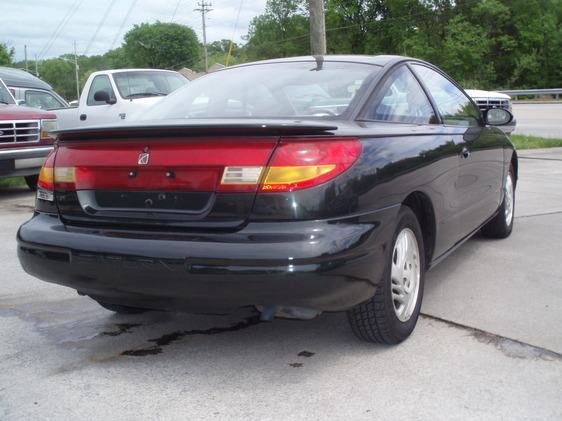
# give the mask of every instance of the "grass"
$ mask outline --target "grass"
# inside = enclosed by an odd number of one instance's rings
[[[517,149],[532,149],[541,148],[562,147],[562,139],[550,138],[545,138],[533,136],[522,135],[512,134],[511,139]]]
[[[0,188],[19,187],[26,187],[26,185],[25,181],[23,177],[12,177],[8,178],[0,178]]]

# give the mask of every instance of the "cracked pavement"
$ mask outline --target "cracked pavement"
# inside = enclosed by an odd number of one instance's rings
[[[0,420],[57,419],[172,419],[348,420],[375,419],[444,420],[562,420],[562,148],[520,152],[520,178],[517,190],[515,229],[511,237],[503,241],[473,238],[427,274],[422,316],[412,337],[398,347],[375,346],[358,341],[352,334],[344,314],[324,314],[311,321],[276,320],[272,323],[260,323],[247,310],[228,316],[200,316],[158,313],[124,316],[115,315],[69,289],[44,283],[25,274],[17,263],[15,240],[16,227],[30,216],[34,196],[23,190],[0,190],[0,338]]]

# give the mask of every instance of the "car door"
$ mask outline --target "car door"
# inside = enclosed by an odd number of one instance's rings
[[[500,131],[484,125],[479,109],[474,104],[465,93],[450,80],[435,70],[421,64],[412,64],[411,66],[428,91],[441,117],[444,126],[447,132],[462,148],[458,157],[459,165],[459,173],[456,188],[457,196],[455,206],[459,213],[458,235],[461,239],[478,228],[489,218],[493,215],[500,205],[503,182],[503,145]]]
[[[383,132],[387,138],[376,151],[393,162],[392,179],[388,181],[386,188],[379,191],[401,199],[412,192],[420,191],[430,198],[437,223],[434,250],[434,255],[438,256],[450,249],[458,240],[458,194],[457,190],[459,171],[458,156],[462,147],[440,122],[436,111],[422,87],[406,64],[395,69],[382,81],[373,98],[367,105],[362,119],[362,125]],[[382,177],[383,168],[380,172]]]
[[[105,75],[96,75],[92,81],[89,88],[85,104],[81,103],[79,109],[79,117],[81,125],[92,125],[117,122],[118,120],[118,107],[116,101],[117,101],[114,89],[111,83],[109,76]],[[104,91],[109,94],[109,99],[116,102],[108,103],[104,101],[97,101],[95,98],[95,93],[99,91]]]

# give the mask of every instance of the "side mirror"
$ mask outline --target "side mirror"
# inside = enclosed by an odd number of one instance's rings
[[[26,101],[21,99],[20,100],[16,100],[17,105],[21,106],[25,106],[26,105]]]
[[[94,94],[94,100],[98,102],[104,102],[108,104],[115,104],[116,100],[115,99],[111,99],[108,92],[103,90],[99,90],[101,91],[96,91]]]
[[[500,126],[508,124],[513,120],[513,115],[508,110],[501,108],[492,108],[484,111],[484,119],[487,124],[494,126]]]

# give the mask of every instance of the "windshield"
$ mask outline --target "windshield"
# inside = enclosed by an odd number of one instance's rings
[[[255,117],[270,118],[319,117],[331,117],[340,115],[345,111],[367,77],[379,70],[376,66],[364,64],[337,62],[325,62],[318,64],[314,61],[252,65],[225,70],[210,74],[175,92],[145,113],[142,119]]]
[[[135,71],[133,72],[122,72],[114,73],[113,76],[119,92],[122,98],[138,98],[142,97],[166,95],[188,83],[187,79],[178,73],[161,71]]]
[[[0,103],[9,104],[15,104],[15,102],[13,98],[1,79],[0,80]]]

